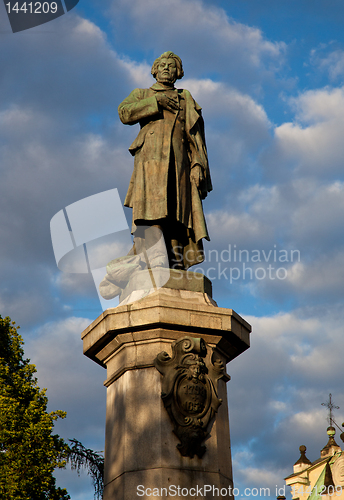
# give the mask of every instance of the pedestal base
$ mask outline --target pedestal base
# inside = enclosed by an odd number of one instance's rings
[[[207,450],[202,458],[191,458],[182,456],[176,447],[179,441],[172,431],[173,426],[161,398],[162,376],[154,366],[154,358],[163,351],[172,356],[171,343],[184,336],[204,338],[210,355],[226,364],[249,347],[250,325],[232,310],[217,307],[207,294],[184,290],[160,289],[140,301],[107,310],[82,333],[85,355],[107,368],[107,397],[104,500],[132,500],[137,497],[148,498],[153,497],[162,499],[173,495],[174,489],[185,489],[178,495],[189,499],[203,496],[195,491],[201,488],[204,498],[214,498],[213,488],[233,488],[226,383],[230,378],[225,374],[218,382],[218,397],[223,401],[210,428],[210,434],[205,442]],[[212,491],[204,491],[205,486],[210,487]]]

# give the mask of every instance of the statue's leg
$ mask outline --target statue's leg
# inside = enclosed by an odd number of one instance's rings
[[[183,260],[183,256],[184,246],[179,240],[175,239],[171,239],[171,246],[172,260],[172,264],[170,267],[173,269],[179,269],[184,270],[185,268]]]
[[[178,269],[185,270],[184,261],[184,248],[187,244],[187,231],[184,225],[177,221],[167,217],[164,229],[164,235],[168,254],[169,258],[169,264],[171,269]]]
[[[138,224],[136,228],[136,230],[133,236],[134,236],[133,246],[128,255],[132,254],[135,255],[139,255],[143,253],[145,237],[145,232],[144,230],[145,228]]]

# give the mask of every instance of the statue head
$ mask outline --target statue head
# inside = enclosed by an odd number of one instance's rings
[[[177,79],[181,79],[184,75],[181,59],[177,55],[170,51],[164,52],[161,56],[154,61],[151,71],[151,73],[156,80],[160,83],[164,83],[173,84]]]

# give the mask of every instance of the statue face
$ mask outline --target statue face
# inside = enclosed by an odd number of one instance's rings
[[[194,379],[198,379],[200,374],[200,368],[198,364],[194,364],[196,365],[191,365],[189,368],[190,371],[192,376]]]
[[[157,72],[156,79],[159,83],[173,83],[176,81],[177,73],[177,69],[175,60],[172,58],[162,58],[159,63]]]

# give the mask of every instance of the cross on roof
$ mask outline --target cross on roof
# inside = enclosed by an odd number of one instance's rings
[[[333,417],[332,414],[332,410],[334,409],[338,409],[341,407],[335,406],[332,402],[332,395],[330,392],[329,397],[329,399],[327,403],[322,403],[322,406],[324,406],[328,408],[329,412],[329,418],[330,426],[332,426]]]

